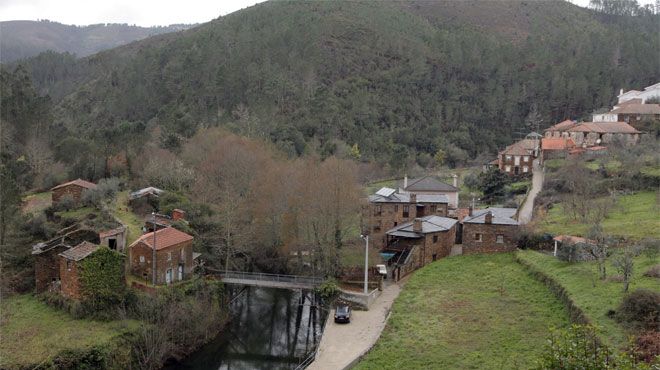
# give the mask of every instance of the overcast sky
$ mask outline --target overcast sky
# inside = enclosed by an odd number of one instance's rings
[[[143,26],[166,25],[180,23],[201,23],[255,4],[265,0],[0,0],[0,21],[13,20],[31,20],[46,19],[66,24],[84,25],[100,23],[125,23]],[[590,0],[569,0],[574,3],[581,6],[587,6]],[[652,4],[654,0],[637,0],[641,4]]]

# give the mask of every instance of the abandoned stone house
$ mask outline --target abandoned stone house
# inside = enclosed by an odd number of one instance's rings
[[[140,189],[129,194],[128,204],[133,212],[141,215],[150,214],[158,209],[158,205],[159,197],[165,193],[165,191],[161,189],[153,187],[145,187],[147,188]]]
[[[48,291],[55,291],[59,290],[60,284],[60,273],[59,254],[71,248],[70,245],[64,244],[60,237],[47,242],[37,244],[33,246],[32,255],[34,255],[35,289],[37,293]]]
[[[129,268],[132,274],[148,283],[153,283],[154,260],[153,256],[155,252],[155,284],[160,285],[167,284],[191,278],[193,270],[193,260],[200,256],[192,250],[193,236],[187,234],[172,227],[167,227],[143,235],[129,246]]]
[[[539,141],[534,139],[524,139],[508,146],[503,150],[498,153],[498,168],[505,173],[511,175],[522,175],[531,174],[533,169],[533,162],[539,153]]]
[[[568,138],[572,139],[576,146],[583,147],[598,146],[619,141],[623,143],[631,145],[639,142],[641,132],[625,122],[586,122],[578,123],[574,121],[566,120],[555,125],[545,130],[545,138]]]
[[[119,227],[114,229],[99,232],[100,245],[105,246],[112,250],[120,252],[124,252],[126,244],[127,238],[127,229],[124,225]]]
[[[448,216],[448,205],[449,201],[447,196],[443,194],[428,194],[402,193],[390,188],[383,188],[369,197],[369,205],[364,215],[365,225],[373,245],[380,247],[386,243],[385,235],[386,231],[413,219],[431,215],[440,216]]]
[[[515,218],[517,210],[514,208],[489,208],[481,210],[475,211],[470,210],[468,216],[463,219],[462,224],[462,236],[463,254],[502,252],[515,250],[516,246],[516,236],[519,224]]]
[[[100,246],[87,242],[82,242],[76,246],[68,249],[59,254],[59,272],[61,284],[61,294],[66,297],[74,299],[81,299],[81,286],[79,276],[79,262],[93,253],[100,248]]]
[[[52,203],[55,204],[62,200],[62,198],[66,196],[70,196],[75,202],[80,202],[82,195],[83,191],[96,189],[97,185],[93,183],[81,179],[77,179],[72,181],[55,186],[51,189],[52,193]]]
[[[388,257],[388,265],[394,279],[397,280],[414,270],[420,268],[433,261],[449,255],[456,239],[456,224],[459,222],[455,219],[434,215],[422,216],[392,228],[386,232],[386,242],[380,251],[383,255]]]
[[[410,179],[406,176],[398,182],[398,193],[403,194],[432,195],[443,195],[447,197],[448,201],[448,206],[450,209],[454,209],[458,207],[460,190],[458,187],[458,179],[457,175],[453,175],[452,178],[453,185],[447,184],[430,175],[429,175],[415,179]]]

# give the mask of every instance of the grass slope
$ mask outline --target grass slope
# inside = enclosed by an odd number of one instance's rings
[[[121,221],[128,229],[127,243],[129,245],[142,235],[142,228],[144,225],[143,219],[131,211],[128,205],[128,201],[129,191],[124,191],[119,193],[118,192],[116,199],[110,207],[111,213]]]
[[[617,203],[608,216],[602,223],[603,231],[607,234],[638,239],[646,237],[660,238],[660,209],[658,205],[657,196],[654,192],[642,192],[635,194],[618,197]],[[557,235],[562,234],[585,236],[588,232],[591,225],[570,219],[568,214],[564,212],[562,204],[557,204],[547,214],[537,225],[541,231]]]
[[[602,281],[597,278],[595,262],[569,263],[560,261],[552,256],[533,251],[518,251],[517,256],[547,275],[553,278],[567,290],[571,298],[577,306],[581,308],[591,321],[602,328],[602,336],[606,343],[619,347],[626,345],[629,333],[614,320],[606,316],[608,310],[617,308],[624,295],[622,283],[610,280]],[[653,264],[648,258],[642,256],[635,258],[634,273],[630,291],[640,288],[652,289],[660,292],[660,285],[657,278],[646,277],[642,276]],[[610,275],[615,274],[615,270],[609,263],[607,267]]]
[[[568,324],[567,313],[563,306],[543,285],[528,274],[523,266],[516,263],[512,254],[461,256],[442,259],[415,272],[395,302],[389,322],[375,347],[356,368],[361,369],[477,369],[530,368],[541,350],[549,326],[563,327]]]
[[[102,322],[87,320],[77,320],[72,318],[67,314],[48,306],[31,295],[22,295],[3,299],[0,320],[0,368],[6,368],[29,364],[37,364],[57,354],[62,350],[84,348],[108,343],[118,336],[135,326],[135,322],[127,321]]]

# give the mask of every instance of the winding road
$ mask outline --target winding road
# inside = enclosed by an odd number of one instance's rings
[[[518,221],[522,224],[526,224],[530,222],[533,217],[534,201],[536,197],[542,188],[544,178],[544,174],[542,166],[540,164],[538,159],[534,161],[533,170],[532,187],[527,196],[523,204],[520,209],[518,216]]]

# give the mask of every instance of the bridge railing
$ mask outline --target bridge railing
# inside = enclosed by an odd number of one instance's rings
[[[277,282],[316,286],[321,284],[324,280],[323,278],[306,276],[288,275],[249,272],[233,271],[225,271],[218,273],[222,278],[233,279],[250,280],[270,282]]]

